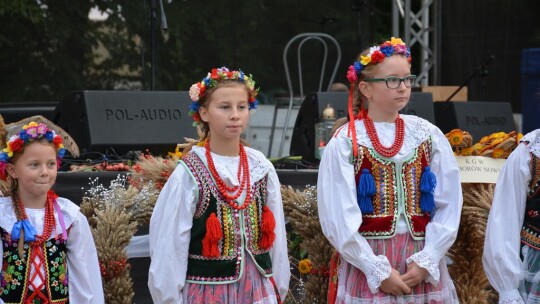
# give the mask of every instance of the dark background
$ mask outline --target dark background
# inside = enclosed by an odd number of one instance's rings
[[[225,66],[242,69],[254,75],[262,92],[261,102],[271,102],[275,94],[286,93],[287,86],[282,60],[283,49],[289,39],[302,32],[324,32],[336,38],[340,44],[343,54],[336,81],[346,82],[344,75],[347,67],[353,61],[359,50],[391,36],[391,1],[372,0],[324,1],[300,0],[217,1],[165,0],[164,6],[169,28],[166,33],[158,30],[156,49],[156,90],[188,90],[191,84],[203,78],[212,67]],[[114,89],[145,90],[150,88],[150,0],[124,1],[22,1],[0,0],[0,102],[59,101],[68,91],[85,89],[92,90]],[[540,2],[532,0],[515,1],[501,0],[451,1],[441,1],[441,21],[440,82],[431,85],[459,85],[493,54],[496,59],[489,65],[487,76],[474,78],[468,85],[469,101],[510,101],[515,112],[521,111],[520,81],[521,49],[540,46],[539,26],[534,14],[540,10]],[[306,91],[314,90],[320,69],[314,65],[320,61],[321,47],[308,44],[303,55],[305,67]],[[106,21],[91,21],[88,17],[89,9],[96,6],[110,14]],[[413,60],[413,69],[418,73],[419,62]],[[413,1],[413,7],[418,6],[420,1]]]

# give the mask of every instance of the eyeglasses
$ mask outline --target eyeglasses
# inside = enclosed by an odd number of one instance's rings
[[[391,76],[383,78],[372,78],[364,79],[364,81],[369,82],[378,82],[383,81],[385,82],[387,87],[391,89],[398,89],[401,84],[402,81],[405,86],[405,87],[409,88],[414,85],[415,80],[417,76],[415,75],[410,75],[402,78],[393,76]]]

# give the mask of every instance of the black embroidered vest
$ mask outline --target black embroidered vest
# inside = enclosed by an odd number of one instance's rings
[[[186,281],[191,283],[210,282],[216,282],[227,283],[237,281],[241,276],[246,258],[252,258],[260,272],[267,277],[272,276],[272,265],[269,250],[261,249],[258,244],[261,235],[260,231],[262,216],[262,210],[266,203],[267,176],[254,183],[250,190],[252,199],[246,208],[240,211],[230,207],[222,197],[214,182],[208,169],[196,153],[192,152],[186,157],[182,161],[194,176],[199,188],[199,197],[191,231]],[[215,213],[221,225],[223,236],[218,245],[219,257],[207,257],[202,255],[202,242],[206,232],[206,222],[211,213]]]
[[[526,245],[540,250],[540,158],[530,152],[531,158],[531,180],[529,184],[529,190],[527,197],[525,215],[523,225],[521,232],[521,241]]]
[[[29,288],[30,263],[29,258],[33,249],[25,243],[24,245],[25,253],[25,264],[21,260],[17,251],[18,242],[12,241],[8,232],[0,227],[1,238],[3,249],[3,263],[0,278],[0,297],[6,304],[17,303],[22,303],[26,296],[32,293]],[[42,244],[42,248],[45,256],[45,293],[53,303],[69,303],[68,286],[67,259],[67,254],[66,241],[59,237],[50,239]]]

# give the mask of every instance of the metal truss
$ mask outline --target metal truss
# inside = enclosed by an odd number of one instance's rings
[[[417,84],[423,86],[432,85],[436,85],[440,83],[440,60],[438,54],[440,47],[440,40],[439,36],[441,25],[440,15],[441,4],[441,0],[393,0],[392,7],[392,34],[397,37],[402,37],[414,53],[420,55],[420,70]],[[410,7],[414,5],[418,9],[415,13]],[[415,57],[414,60],[419,60]]]

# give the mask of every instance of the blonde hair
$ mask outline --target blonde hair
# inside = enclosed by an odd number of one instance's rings
[[[203,96],[202,95],[198,101],[201,108],[207,108],[212,98],[213,94],[217,89],[225,87],[229,87],[240,86],[245,88],[248,99],[250,95],[250,90],[246,84],[237,80],[222,80],[212,87],[206,91]],[[210,139],[211,136],[210,131],[209,124],[201,119],[201,123],[197,127],[199,139],[195,141],[190,141],[184,144],[179,145],[183,148],[182,155],[186,155],[191,150],[193,146],[206,141]],[[240,139],[242,144],[247,146],[246,140]]]
[[[350,84],[350,89],[349,94],[353,93],[353,103],[352,105],[353,109],[354,117],[357,117],[361,111],[366,109],[364,102],[368,99],[360,92],[359,87],[360,82],[367,78],[373,78],[376,74],[378,68],[376,64],[371,64],[366,66],[362,69],[358,78],[355,82]],[[342,126],[348,122],[348,116],[336,120],[334,124],[331,134],[333,134]],[[370,49],[366,49],[359,54],[357,58],[357,62],[361,60],[361,56],[365,56],[369,53]]]

